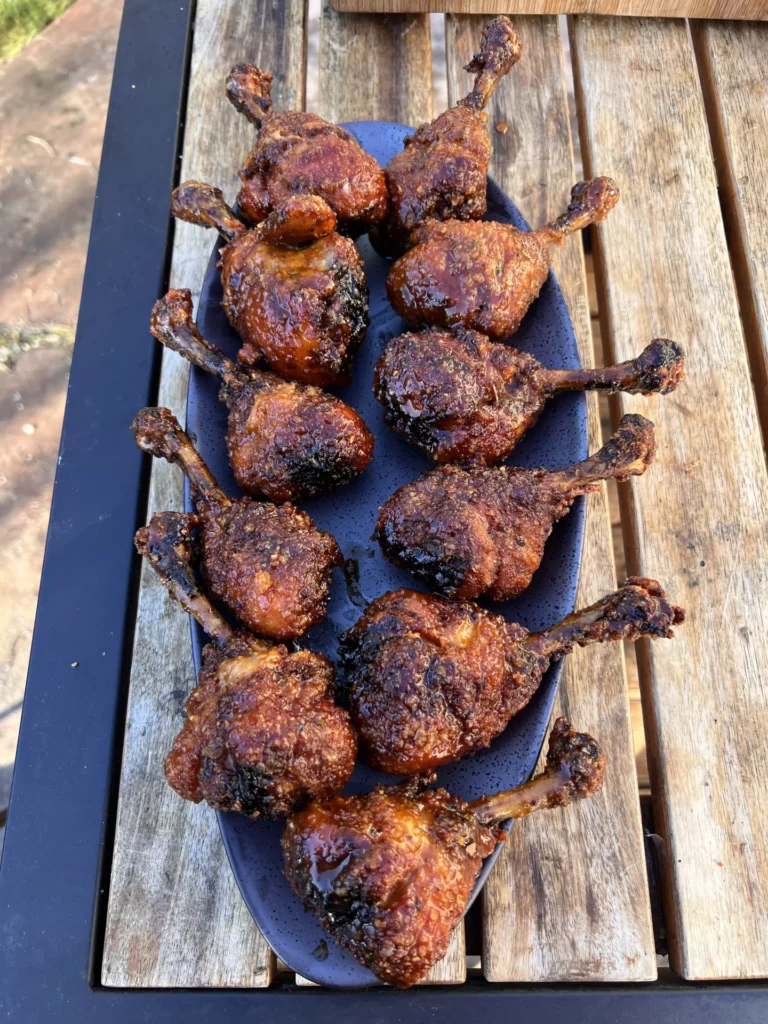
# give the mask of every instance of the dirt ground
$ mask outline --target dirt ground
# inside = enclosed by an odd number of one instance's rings
[[[0,209],[3,217],[4,245],[0,251],[0,512],[6,540],[3,564],[4,587],[0,591],[0,845],[10,787],[67,384],[121,11],[123,0],[80,0],[8,63],[0,66]]]

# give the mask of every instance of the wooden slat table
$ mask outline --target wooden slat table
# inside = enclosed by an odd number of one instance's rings
[[[759,978],[768,975],[768,804],[763,795],[768,764],[768,698],[763,675],[768,659],[768,480],[758,404],[768,395],[768,189],[768,25],[694,24],[692,41],[685,22],[579,16],[570,25],[580,142],[586,173],[611,174],[621,186],[622,202],[592,235],[605,354],[592,343],[582,246],[572,237],[557,256],[555,269],[570,307],[583,363],[628,358],[656,335],[673,337],[687,348],[687,378],[679,390],[664,400],[620,398],[612,412],[642,411],[658,424],[659,460],[644,479],[622,488],[622,520],[631,571],[659,577],[689,617],[674,643],[640,647],[640,671],[656,824],[664,844],[665,919],[672,967],[687,979]],[[170,604],[149,570],[141,578],[116,831],[100,980],[104,986],[139,988],[263,987],[287,981],[243,905],[229,872],[211,811],[178,801],[162,781],[162,763],[193,679],[187,619]],[[619,645],[576,652],[567,662],[556,707],[602,738],[611,768],[601,797],[515,829],[485,888],[482,911],[482,968],[486,982],[653,982],[657,970],[624,661]],[[277,107],[302,107],[305,94],[307,12],[303,1],[197,0],[181,174],[213,181],[230,197],[253,131],[223,98],[222,79],[234,60],[247,59],[274,71]],[[509,132],[495,133],[492,173],[534,225],[561,211],[576,175],[566,86],[568,66],[556,17],[525,16],[516,21],[525,45],[523,60],[501,85],[489,111],[489,127],[507,121]],[[320,18],[318,110],[330,120],[387,119],[414,124],[432,117],[432,61],[428,15],[339,15],[326,2]],[[589,602],[614,585],[613,552],[605,492],[590,497],[578,602]],[[449,101],[461,95],[469,80],[461,68],[475,50],[484,18],[450,15],[445,22]],[[198,291],[210,250],[210,236],[182,225],[176,227],[170,282]],[[163,462],[153,465],[147,512],[182,506],[181,476]],[[165,351],[157,400],[184,417],[186,363]],[[431,984],[461,984],[466,976],[464,927],[458,928],[446,959],[430,975]],[[598,402],[588,401],[591,449],[601,440]]]
[[[764,0],[332,0],[334,8],[340,12],[398,14],[418,12],[446,12],[463,15],[478,13],[491,16],[498,14],[530,15],[587,14],[641,17],[740,19],[768,20],[768,9]]]

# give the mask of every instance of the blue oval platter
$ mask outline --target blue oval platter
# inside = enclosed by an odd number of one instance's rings
[[[345,488],[302,504],[319,528],[334,534],[347,560],[346,571],[334,570],[333,594],[326,619],[302,637],[300,643],[337,661],[338,636],[360,617],[367,602],[391,589],[416,585],[409,574],[386,561],[371,537],[380,504],[397,489],[433,466],[427,457],[385,427],[382,409],[371,394],[374,365],[388,340],[409,329],[387,303],[385,281],[390,262],[376,254],[365,236],[358,241],[370,289],[370,328],[354,365],[352,385],[335,392],[360,413],[376,437],[375,457],[368,470]],[[373,975],[328,938],[314,914],[305,911],[281,872],[280,823],[256,821],[231,813],[217,814],[229,860],[243,897],[257,925],[279,957],[295,972],[323,986],[357,988],[378,984]],[[438,784],[467,800],[516,786],[530,777],[543,743],[560,672],[559,664],[549,669],[536,696],[489,749],[439,770]],[[487,606],[534,631],[552,624],[573,609],[578,578],[584,520],[584,499],[578,499],[571,513],[554,526],[541,566],[527,591],[514,602]],[[585,396],[567,393],[547,405],[540,420],[513,453],[509,464],[560,469],[587,455]],[[511,343],[553,368],[578,368],[579,362],[576,341],[566,304],[552,272]],[[226,447],[227,409],[218,399],[218,380],[192,367],[186,423],[200,451],[224,490],[233,495],[240,494],[229,466]],[[197,320],[203,335],[234,358],[241,344],[221,307],[222,288],[216,266],[217,243],[205,278]],[[383,167],[400,148],[412,129],[388,122],[356,122],[345,126]],[[489,179],[487,218],[529,229],[510,199]],[[396,782],[358,763],[346,792],[366,792],[379,782]],[[193,622],[192,641],[197,669],[206,637]],[[471,898],[478,896],[499,849],[486,860]]]

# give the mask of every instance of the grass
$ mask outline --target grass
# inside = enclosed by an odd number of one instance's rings
[[[15,55],[23,46],[69,7],[75,0],[0,0],[0,61],[6,60]]]

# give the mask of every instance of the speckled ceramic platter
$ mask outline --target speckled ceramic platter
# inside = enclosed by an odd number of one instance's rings
[[[353,384],[336,392],[362,415],[376,437],[375,459],[365,473],[345,488],[302,505],[319,527],[334,534],[347,560],[346,572],[335,570],[332,601],[326,619],[303,637],[300,643],[337,661],[338,636],[358,619],[369,600],[400,586],[418,586],[406,572],[388,563],[370,538],[380,505],[395,489],[432,467],[428,458],[385,427],[382,410],[371,394],[374,365],[388,340],[408,329],[388,304],[384,285],[389,263],[374,252],[366,237],[358,241],[370,289],[370,328],[355,363]],[[281,872],[280,824],[256,821],[234,814],[219,814],[219,822],[230,863],[244,898],[258,926],[280,958],[294,971],[319,984],[337,987],[363,987],[377,983],[372,975],[326,937],[313,913],[306,913]],[[533,700],[489,749],[439,771],[439,784],[467,800],[517,785],[530,776],[543,742],[561,667],[552,666]],[[571,513],[555,526],[541,565],[528,590],[517,600],[493,609],[533,630],[550,625],[572,610],[577,584],[584,518],[583,499],[578,499]],[[583,395],[565,394],[548,404],[539,422],[512,455],[509,463],[529,467],[562,468],[586,456],[586,415]],[[579,367],[575,336],[560,288],[552,273],[514,338],[514,345],[555,369]],[[218,400],[218,381],[193,367],[190,385],[187,422],[206,461],[226,491],[239,494],[228,463],[225,441],[227,410]],[[201,294],[198,322],[203,335],[234,357],[240,344],[220,305],[222,293],[214,251]],[[392,123],[360,122],[346,126],[383,167],[401,147],[409,128]],[[488,181],[488,218],[528,228],[515,206],[492,181]],[[358,764],[347,791],[364,793],[380,782],[396,781]],[[194,625],[193,646],[198,668],[205,635]],[[472,896],[476,898],[497,854],[487,858]]]

